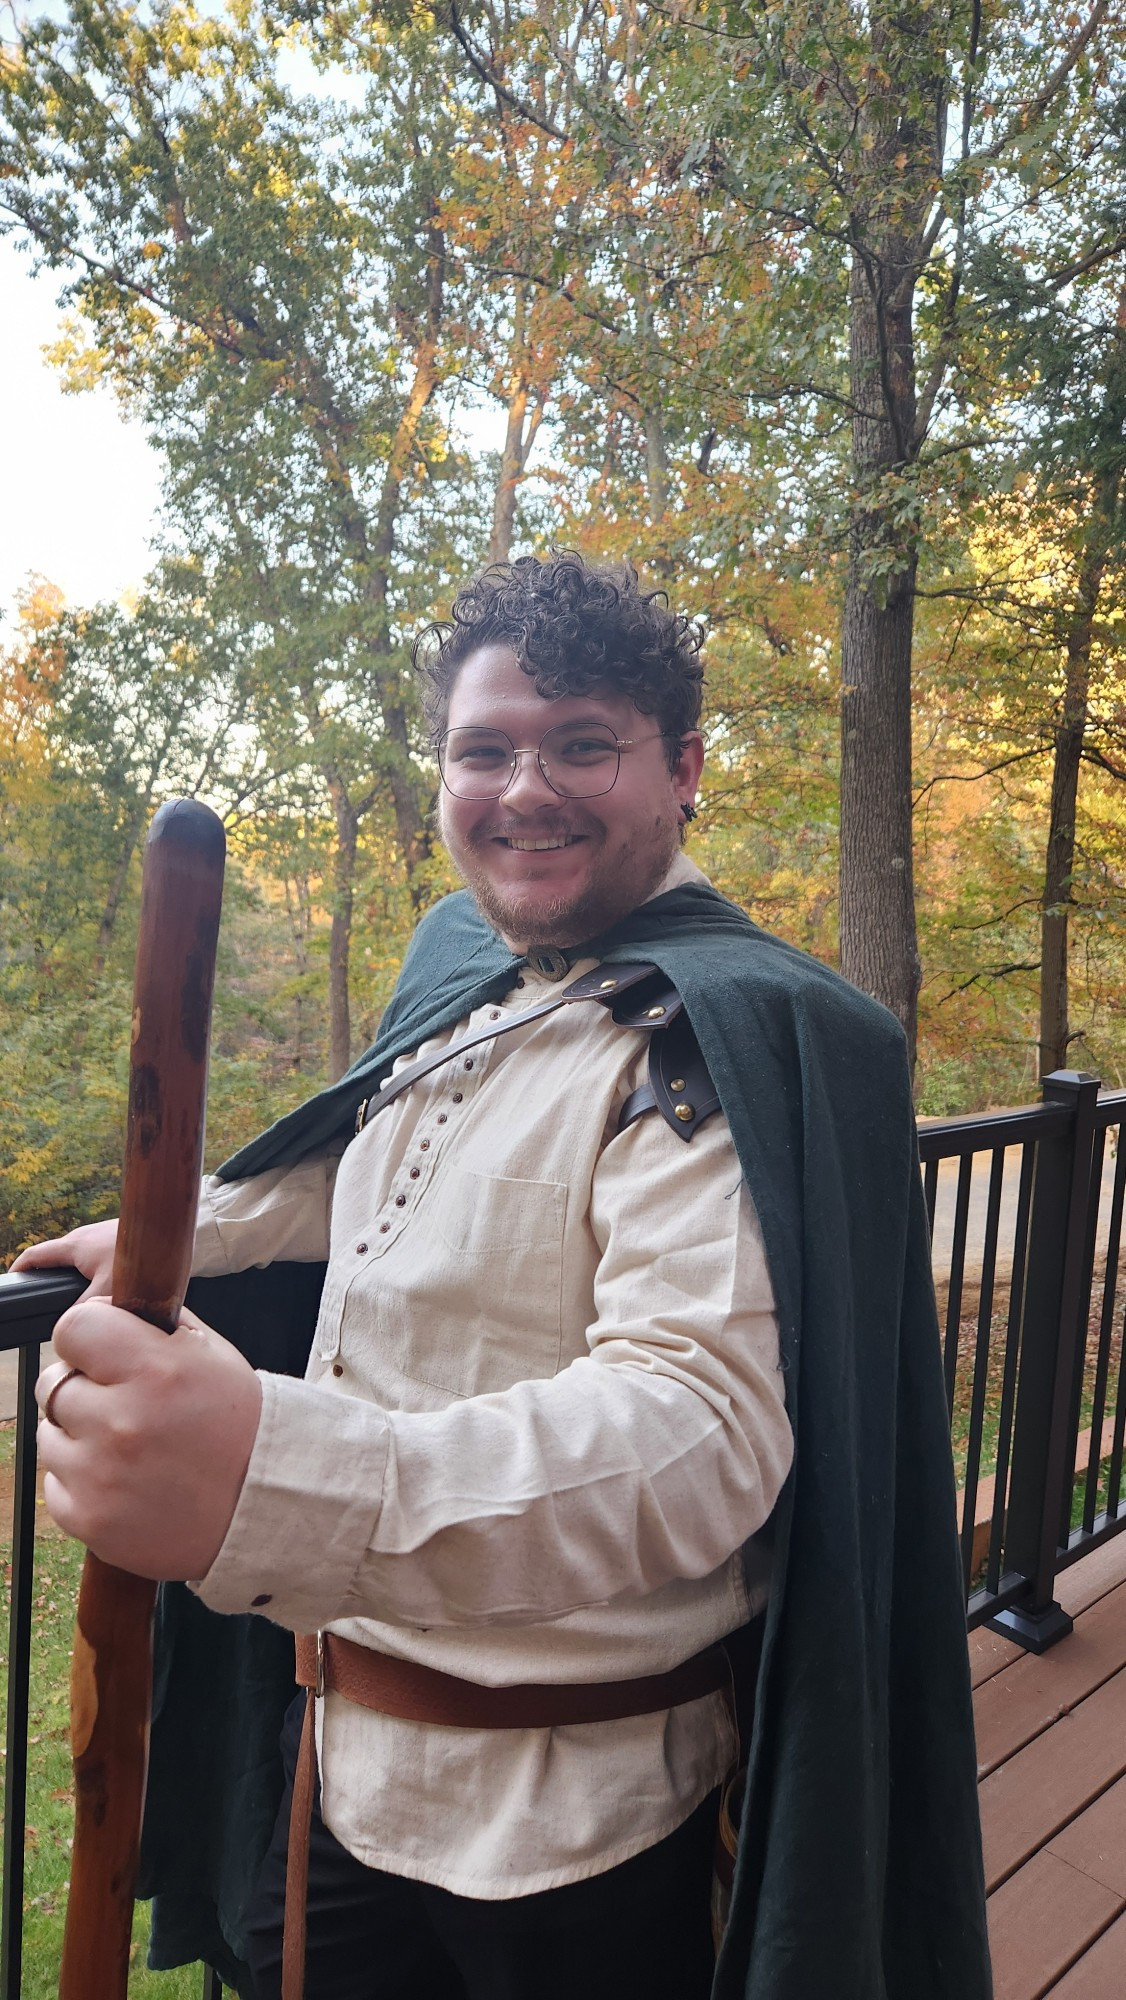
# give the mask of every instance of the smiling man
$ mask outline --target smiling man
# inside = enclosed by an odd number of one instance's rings
[[[253,1307],[257,1371],[197,1317],[169,1340],[95,1297],[66,1315],[40,1389],[48,1506],[111,1561],[190,1586],[228,1630],[293,1630],[309,1695],[302,1744],[287,1730],[287,1790],[251,1901],[222,1918],[226,1946],[249,1957],[254,1994],[308,2000],[702,2000],[710,1991],[762,2000],[983,2000],[988,1991],[968,1693],[948,1444],[902,1041],[895,1023],[829,973],[754,929],[680,851],[702,767],[695,633],[634,578],[565,554],[495,567],[467,587],[420,653],[441,781],[441,832],[467,887],[422,920],[376,1046],[342,1082],[268,1132],[203,1185],[195,1267],[199,1309],[245,1272],[327,1268],[305,1378],[281,1375],[286,1298]],[[719,1795],[737,1760],[734,1705],[751,1737],[739,1874],[717,1975],[709,1910]],[[106,1289],[112,1224],[34,1251],[24,1262],[76,1262]]]

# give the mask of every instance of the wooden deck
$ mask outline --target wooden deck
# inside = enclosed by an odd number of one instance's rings
[[[970,1648],[979,1757],[980,1793],[996,2000],[1126,2000],[1126,1534],[1122,1534],[1060,1575],[1056,1595],[1075,1620],[1075,1632],[1039,1658],[1025,1653],[1013,1643],[983,1631],[971,1635]]]

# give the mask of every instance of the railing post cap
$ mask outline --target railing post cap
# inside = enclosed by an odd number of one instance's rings
[[[1059,1069],[1045,1075],[1041,1079],[1042,1089],[1053,1086],[1056,1091],[1074,1091],[1093,1085],[1097,1088],[1101,1086],[1101,1079],[1096,1073]]]

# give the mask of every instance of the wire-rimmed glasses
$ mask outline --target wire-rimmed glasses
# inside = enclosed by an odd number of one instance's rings
[[[612,789],[619,773],[622,751],[666,734],[659,731],[638,739],[619,739],[609,726],[596,723],[562,723],[547,730],[536,749],[518,750],[506,732],[493,728],[466,726],[445,730],[436,747],[442,782],[451,794],[462,799],[481,800],[499,799],[514,779],[520,756],[534,755],[546,783],[561,797],[582,798],[602,795]]]

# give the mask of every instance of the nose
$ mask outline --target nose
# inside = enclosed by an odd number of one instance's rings
[[[505,804],[518,812],[531,812],[559,802],[560,796],[545,778],[538,762],[538,751],[534,749],[516,750],[516,767],[501,797]]]

